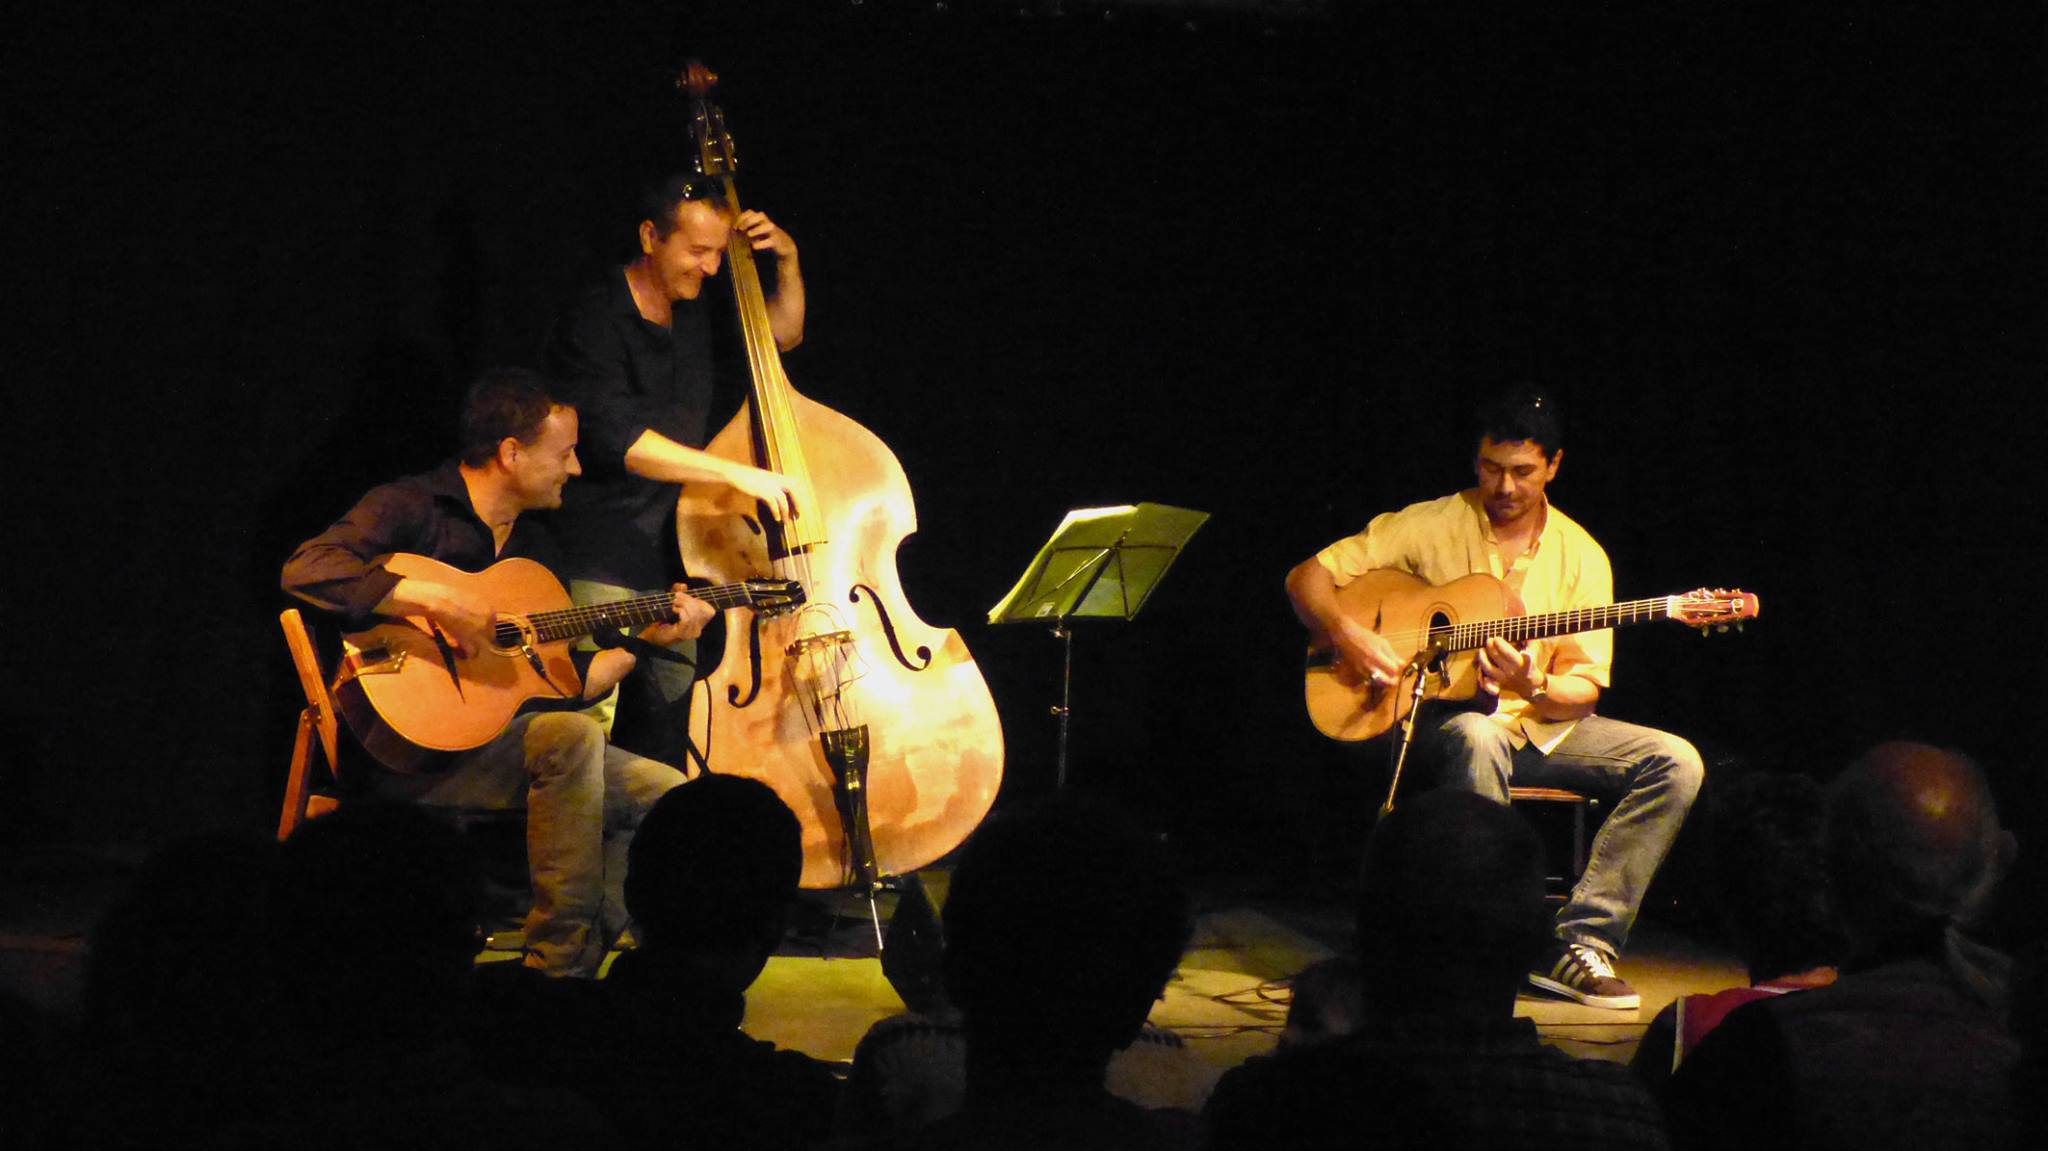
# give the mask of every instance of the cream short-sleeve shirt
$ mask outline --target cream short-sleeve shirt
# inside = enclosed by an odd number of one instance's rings
[[[1608,556],[1588,532],[1552,504],[1546,504],[1544,524],[1533,546],[1510,564],[1503,564],[1494,531],[1475,488],[1379,515],[1361,532],[1327,547],[1316,556],[1340,587],[1367,571],[1389,568],[1404,571],[1436,585],[1473,573],[1490,573],[1518,595],[1526,612],[1533,614],[1611,604],[1612,578]],[[1582,676],[1604,689],[1610,684],[1612,630],[1600,630],[1534,641],[1536,656],[1548,675]],[[1511,694],[1503,696],[1492,718],[1507,728],[1518,747],[1532,741],[1546,754],[1569,734],[1577,721],[1552,723],[1533,718],[1529,702]]]

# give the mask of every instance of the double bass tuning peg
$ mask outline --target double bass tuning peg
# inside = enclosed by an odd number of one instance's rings
[[[676,87],[680,90],[700,98],[708,93],[718,80],[717,74],[697,60],[690,60],[678,75],[676,81]]]

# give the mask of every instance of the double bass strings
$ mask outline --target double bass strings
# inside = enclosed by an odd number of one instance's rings
[[[862,676],[850,632],[830,596],[818,596],[812,555],[828,541],[812,538],[810,524],[821,521],[813,484],[798,433],[794,406],[779,361],[763,291],[748,239],[737,231],[728,238],[728,263],[739,311],[743,338],[753,373],[765,466],[789,478],[797,498],[796,513],[779,526],[783,554],[772,561],[777,575],[800,582],[806,593],[806,606],[797,613],[794,640],[786,650],[794,663],[792,678],[808,724],[814,734],[859,727],[859,718],[846,689]],[[725,189],[730,210],[738,212],[738,198],[732,179],[726,178]],[[825,628],[806,630],[805,624],[824,618]]]

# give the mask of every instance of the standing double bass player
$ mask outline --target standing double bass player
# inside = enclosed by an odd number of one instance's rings
[[[682,580],[674,514],[681,485],[728,490],[758,503],[779,520],[801,513],[787,477],[705,453],[715,387],[714,326],[730,321],[703,298],[706,280],[720,273],[729,237],[737,230],[753,249],[774,255],[775,287],[766,304],[775,345],[785,351],[801,342],[807,305],[796,245],[791,236],[758,210],[734,214],[716,182],[678,172],[650,179],[638,192],[637,256],[582,292],[557,321],[547,344],[550,371],[580,393],[586,474],[565,499],[560,533],[570,562],[570,594],[579,603],[603,602]],[[643,651],[636,670],[597,711],[618,745],[675,764],[686,764],[689,698],[695,670],[694,640],[662,653]]]
[[[787,517],[686,485],[677,509],[678,542],[689,570],[719,583],[765,576],[794,582],[804,590],[802,609],[766,620],[741,608],[727,613],[724,658],[703,675],[690,732],[712,771],[746,775],[766,782],[800,819],[804,856],[802,886],[813,889],[850,886],[865,893],[880,941],[874,898],[883,877],[910,874],[958,846],[990,809],[1002,777],[1003,741],[993,699],[959,633],[921,621],[905,597],[895,566],[895,550],[917,524],[912,494],[900,463],[880,438],[850,418],[797,392],[783,374],[779,354],[785,331],[776,319],[789,287],[768,295],[753,254],[775,246],[730,231],[726,253],[750,375],[747,404],[705,447],[709,455],[786,476],[796,507]],[[738,209],[735,150],[720,109],[707,98],[716,77],[693,62],[679,82],[690,94],[699,173],[716,180],[727,206]]]
[[[925,624],[910,607],[895,570],[895,549],[917,524],[909,484],[895,455],[872,431],[790,388],[779,355],[801,340],[806,302],[795,242],[766,216],[740,209],[733,147],[720,110],[706,98],[715,76],[693,63],[678,83],[690,93],[697,156],[694,172],[666,179],[642,204],[637,257],[567,313],[550,340],[553,369],[585,390],[588,493],[564,510],[578,598],[612,599],[610,588],[655,586],[681,568],[717,583],[770,575],[802,586],[805,606],[795,615],[764,619],[742,608],[727,613],[724,655],[716,668],[663,667],[630,688],[613,738],[624,745],[687,749],[709,771],[753,776],[772,787],[801,823],[805,888],[855,887],[873,901],[883,876],[910,874],[958,846],[991,808],[1002,776],[1003,741],[993,699],[958,632]],[[732,287],[747,368],[747,400],[737,417],[706,441],[713,382],[712,328],[730,317],[709,315],[702,286],[723,269]]]

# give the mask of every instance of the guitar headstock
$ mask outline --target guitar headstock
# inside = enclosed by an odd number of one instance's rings
[[[760,615],[773,616],[796,610],[806,602],[806,594],[803,585],[795,580],[758,577],[744,581],[748,597],[747,605]]]
[[[1740,590],[1700,588],[1673,598],[1670,614],[1674,620],[1703,630],[1727,631],[1731,626],[1739,629],[1742,622],[1756,617],[1759,610],[1758,596]]]

